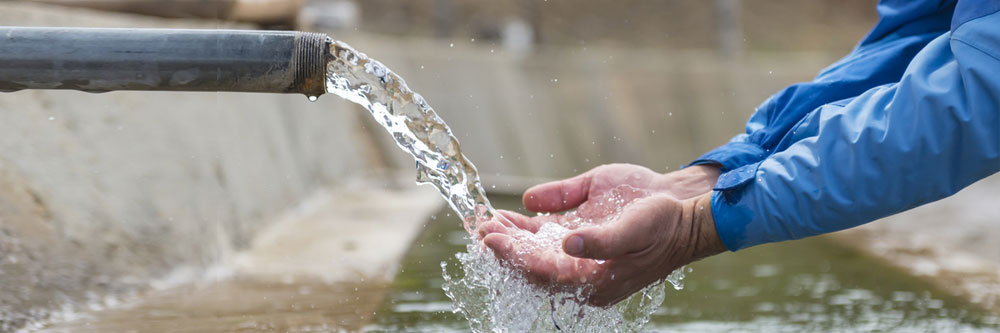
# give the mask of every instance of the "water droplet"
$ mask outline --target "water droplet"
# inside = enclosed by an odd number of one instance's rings
[[[606,261],[602,259],[595,259],[595,262],[598,264],[604,264]]]
[[[50,116],[49,118],[48,116],[48,120],[53,121],[51,120],[55,120],[55,117],[54,116]]]
[[[317,101],[319,97],[317,96],[307,96],[308,100],[311,102],[315,102]]]
[[[454,47],[454,43],[450,43],[449,47],[453,47],[452,48]]]

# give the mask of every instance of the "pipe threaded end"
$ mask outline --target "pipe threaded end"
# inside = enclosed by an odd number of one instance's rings
[[[290,66],[294,73],[294,81],[289,90],[291,92],[300,92],[308,96],[318,96],[325,93],[325,77],[328,46],[330,38],[325,34],[308,32],[296,32],[295,45],[293,52]]]

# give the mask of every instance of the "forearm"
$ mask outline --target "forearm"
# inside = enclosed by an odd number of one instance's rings
[[[783,150],[782,142],[787,139],[793,127],[820,106],[852,98],[874,87],[899,81],[910,60],[934,38],[948,31],[956,1],[934,1],[920,0],[903,2],[884,2],[879,5],[880,20],[854,51],[819,73],[813,81],[794,84],[772,96],[758,107],[747,123],[745,133],[735,136],[731,141],[700,156],[691,165],[718,164],[723,172],[755,163]]]
[[[692,199],[694,204],[690,205],[693,228],[692,246],[693,252],[690,257],[692,261],[696,261],[705,258],[721,253],[727,250],[720,237],[716,229],[712,211],[712,193],[705,193]]]
[[[735,250],[763,243],[795,239],[848,228],[949,196],[973,182],[1000,170],[1000,99],[1000,79],[993,74],[1000,65],[999,55],[984,50],[1000,50],[1000,35],[991,28],[1000,25],[1000,14],[993,14],[954,36],[946,35],[931,43],[915,60],[899,83],[875,88],[843,105],[826,105],[807,117],[792,132],[791,144],[760,162],[722,175],[712,205],[718,233],[729,249]],[[965,36],[974,36],[988,44],[972,46],[961,40]]]
[[[677,199],[683,200],[695,197],[712,191],[719,176],[719,166],[714,164],[706,164],[691,166],[665,174],[657,180],[656,186],[660,188],[669,188]]]

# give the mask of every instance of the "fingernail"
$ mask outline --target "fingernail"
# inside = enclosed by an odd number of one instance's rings
[[[484,237],[483,242],[485,245],[491,248],[496,248],[500,246],[500,244],[501,240],[496,237]]]
[[[570,237],[565,241],[564,246],[564,250],[567,254],[574,255],[578,255],[582,254],[583,250],[583,239],[579,236],[574,235]]]

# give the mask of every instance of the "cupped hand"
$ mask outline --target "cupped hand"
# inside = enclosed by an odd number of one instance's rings
[[[615,219],[603,224],[579,227],[567,224],[564,217],[558,214],[530,217],[503,210],[506,221],[496,220],[482,224],[479,230],[485,244],[504,262],[522,270],[534,283],[553,287],[586,285],[590,287],[589,303],[600,306],[613,305],[646,286],[663,278],[672,271],[686,264],[726,250],[716,234],[711,214],[710,192],[718,172],[710,167],[694,167],[663,175],[635,165],[615,164],[600,167],[571,179],[539,185],[528,190],[524,196],[524,204],[530,210],[538,212],[556,212],[579,207],[578,212],[600,216],[602,210],[587,209],[589,199],[597,198],[623,185],[642,190],[645,195],[626,206]],[[519,233],[536,233],[544,223],[559,223],[572,230],[562,239],[562,251],[540,248],[528,243]]]
[[[585,202],[589,198],[596,197],[620,185],[629,185],[635,188],[665,194],[683,200],[711,191],[719,175],[718,167],[709,165],[696,165],[666,174],[660,174],[641,166],[629,164],[610,164],[597,167],[577,176],[564,180],[540,184],[526,191],[523,198],[523,204],[529,210],[535,212],[558,212],[574,208]]]

